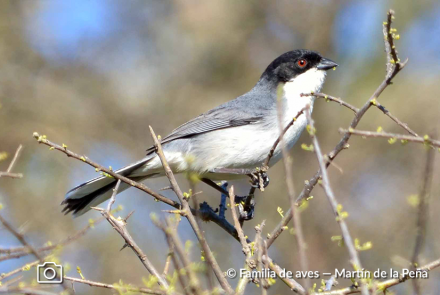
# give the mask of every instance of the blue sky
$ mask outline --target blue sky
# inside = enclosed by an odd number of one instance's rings
[[[54,64],[67,64],[75,62],[82,62],[89,63],[96,67],[103,67],[102,63],[94,63],[93,56],[100,53],[93,53],[94,50],[101,50],[107,40],[116,34],[131,19],[125,19],[118,6],[120,2],[99,0],[68,0],[64,1],[43,1],[29,22],[27,30],[28,40],[33,49]],[[382,33],[380,28],[387,5],[387,1],[348,1],[337,13],[333,29],[333,46],[338,56],[350,59],[354,58],[360,63],[365,62],[381,50],[381,38],[376,38]],[[402,39],[403,52],[412,60],[412,65],[422,72],[438,70],[438,67],[429,67],[433,61],[440,62],[440,4],[433,9],[427,10],[411,23],[405,31],[401,33]],[[140,40],[136,41],[139,36],[134,33],[130,36],[120,35],[121,43],[127,47],[122,58],[129,67],[134,62],[142,49]],[[269,22],[269,31],[279,38],[287,38],[286,28],[281,25],[277,26]],[[146,10],[154,10],[155,6],[146,2],[149,6]],[[122,62],[115,62],[114,67],[120,67]],[[155,14],[150,12],[150,16]]]

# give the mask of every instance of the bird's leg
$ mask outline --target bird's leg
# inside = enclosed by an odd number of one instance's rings
[[[222,193],[221,196],[221,202],[219,206],[219,217],[221,218],[225,218],[226,204],[226,200],[228,196],[228,194]],[[222,188],[227,192],[228,183],[225,181],[220,187]]]
[[[254,211],[255,203],[254,196],[255,188],[251,187],[249,194],[246,196],[235,196],[235,203],[237,204],[240,222],[243,223],[244,220],[251,220],[254,216]],[[219,216],[224,218],[224,213],[226,209],[226,197],[229,197],[229,193],[227,189],[228,183],[226,182],[220,185],[211,180],[206,178],[201,178],[202,181],[207,184],[221,193],[221,202],[219,208]]]
[[[229,197],[229,193],[227,189],[228,183],[226,182],[221,185],[219,185],[213,181],[209,179],[205,178],[202,178],[201,181],[207,184],[218,191],[223,195],[226,195],[226,197]],[[246,196],[237,196],[236,194],[235,199],[235,201],[237,204],[242,202],[248,197]]]
[[[245,220],[249,220],[253,219],[254,215],[255,205],[255,200],[254,195],[256,187],[251,186],[250,190],[248,195],[243,202],[238,203],[239,219],[241,226]]]

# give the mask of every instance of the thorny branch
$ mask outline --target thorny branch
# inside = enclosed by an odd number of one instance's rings
[[[112,194],[111,199],[106,210],[99,208],[93,207],[91,208],[101,212],[102,216],[106,218],[107,220],[112,226],[124,239],[125,243],[122,249],[126,247],[130,247],[137,256],[146,269],[150,272],[150,274],[157,278],[158,284],[168,290],[169,285],[167,281],[163,278],[142,250],[136,243],[129,233],[126,227],[128,218],[131,216],[132,212],[124,219],[120,218],[116,218],[110,213],[112,204],[115,202],[115,198],[118,191],[121,180],[118,180]]]

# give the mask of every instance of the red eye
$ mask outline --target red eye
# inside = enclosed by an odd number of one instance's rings
[[[297,65],[302,68],[306,66],[307,65],[307,61],[305,59],[301,59],[297,61]]]

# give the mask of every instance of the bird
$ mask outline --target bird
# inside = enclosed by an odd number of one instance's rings
[[[274,143],[280,135],[280,123],[283,129],[306,105],[312,111],[315,97],[301,94],[321,92],[328,70],[335,68],[339,65],[315,51],[303,49],[298,49],[284,53],[272,61],[261,75],[259,80],[250,91],[234,99],[220,105],[204,113],[176,128],[167,136],[161,139],[161,143],[165,157],[173,173],[193,172],[210,185],[215,185],[215,181],[241,178],[247,176],[236,172],[242,169],[254,169],[262,166]],[[81,215],[110,198],[118,180],[112,178],[101,176],[79,185],[67,192],[61,204],[65,207],[61,210],[66,214],[71,212],[75,217]],[[148,148],[146,157],[114,172],[136,181],[140,181],[165,175],[161,162],[153,147]],[[307,125],[305,114],[301,114],[283,136],[284,144],[287,149],[292,148]],[[273,166],[282,156],[279,144],[274,151],[268,166]],[[129,184],[121,183],[118,192],[119,193],[129,188]],[[265,183],[269,178],[265,175]]]

